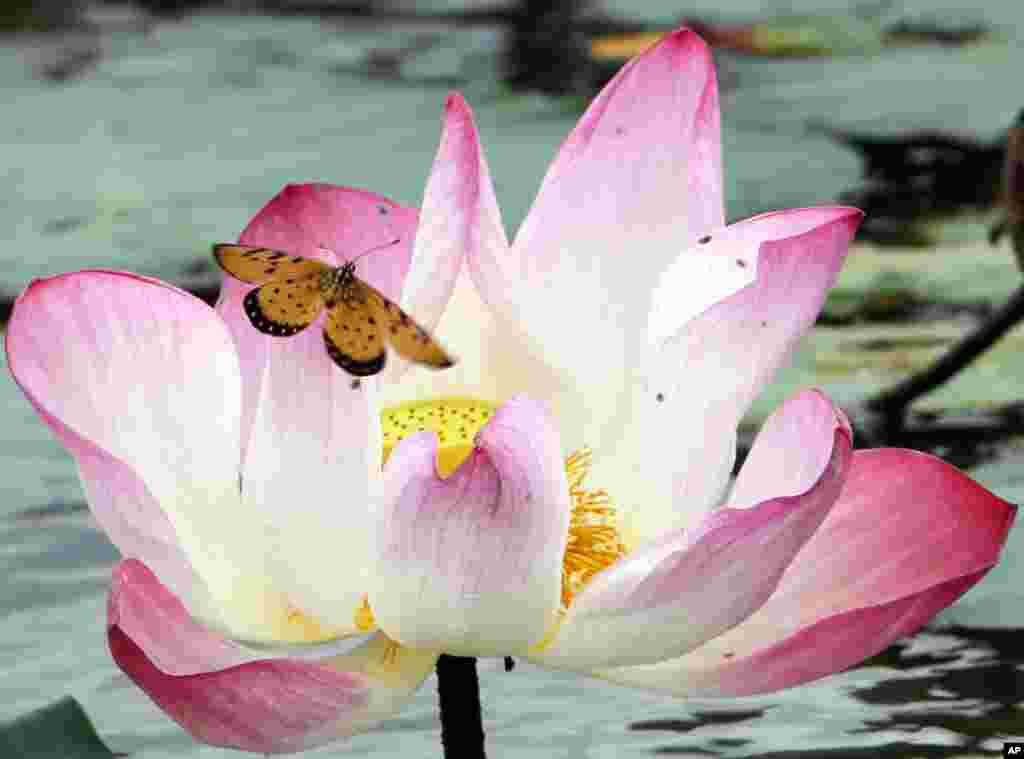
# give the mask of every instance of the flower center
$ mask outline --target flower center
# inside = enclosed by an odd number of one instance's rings
[[[570,454],[565,463],[569,490],[571,516],[567,546],[562,566],[562,606],[568,608],[573,598],[595,574],[613,563],[627,552],[619,531],[616,509],[606,491],[585,489],[583,482],[591,466],[592,457],[590,449],[585,448]],[[465,398],[446,398],[434,401],[411,402],[388,408],[382,412],[383,458],[386,462],[392,451],[405,436],[422,431],[434,431],[438,437],[437,469],[442,477],[448,477],[473,451],[475,435],[496,410],[497,404],[477,399]],[[372,626],[372,613],[365,603],[357,614],[357,623],[363,630]]]
[[[496,410],[496,404],[468,398],[446,398],[434,401],[410,402],[382,410],[383,462],[387,461],[393,450],[404,437],[421,431],[434,431],[438,437],[438,454],[437,467],[441,477],[448,477],[472,452],[476,433]]]

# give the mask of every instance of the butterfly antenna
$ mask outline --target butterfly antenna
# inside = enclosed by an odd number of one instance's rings
[[[351,263],[357,261],[370,254],[398,244],[402,241],[400,237],[396,237],[392,241],[375,246],[367,250],[351,259]]]

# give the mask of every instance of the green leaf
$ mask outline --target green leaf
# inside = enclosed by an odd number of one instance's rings
[[[24,759],[113,759],[116,755],[100,739],[81,705],[72,696],[64,698],[0,725],[0,756]]]

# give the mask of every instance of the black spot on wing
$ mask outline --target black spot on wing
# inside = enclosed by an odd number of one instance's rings
[[[386,363],[386,352],[382,345],[380,354],[366,361],[360,361],[349,355],[344,353],[338,348],[325,330],[324,339],[328,355],[336,365],[351,375],[358,377],[372,376],[381,372]]]
[[[245,312],[252,326],[262,333],[278,337],[289,337],[296,334],[306,328],[309,324],[285,324],[271,320],[263,311],[260,306],[258,292],[263,288],[255,288],[246,295],[243,302]]]

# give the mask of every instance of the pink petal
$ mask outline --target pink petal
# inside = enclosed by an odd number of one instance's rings
[[[471,271],[479,258],[500,261],[507,253],[508,245],[471,109],[459,93],[453,93],[446,99],[443,132],[425,194],[417,236],[417,249],[448,251],[449,260],[466,255]],[[436,326],[438,338],[456,354],[456,365],[441,372],[414,371],[402,374],[400,381],[386,384],[382,389],[381,405],[401,404],[412,398],[462,396],[505,398],[511,395],[498,389],[505,377],[492,359],[505,355],[507,346],[495,329],[494,317],[483,304],[469,281],[469,272],[460,266],[450,291],[451,296]],[[428,264],[411,272],[407,287],[407,295],[426,287],[434,273]],[[437,307],[427,305],[426,310],[437,311]]]
[[[393,300],[398,300],[408,270],[418,223],[417,209],[404,207],[384,197],[368,191],[320,183],[288,185],[261,209],[246,227],[239,239],[242,243],[279,248],[295,255],[314,257],[338,265],[376,247],[400,239],[399,243],[374,252],[359,260],[358,275]]]
[[[329,359],[319,332],[307,330],[287,339],[267,338],[275,341],[267,351],[261,390],[244,465],[242,497],[251,517],[266,524],[273,541],[267,550],[267,570],[274,583],[298,608],[335,628],[354,629],[354,616],[362,604],[371,560],[373,487],[379,478],[382,443],[374,384],[367,382],[353,390],[352,379]]]
[[[830,453],[827,447],[812,444],[831,435],[838,426],[852,435],[849,421],[843,411],[837,407],[819,390],[811,389],[802,391],[788,401],[766,421],[759,432],[738,476],[726,504],[733,508],[756,503],[767,493],[775,495],[794,495],[803,491],[827,465]]]
[[[750,286],[703,312],[699,317],[686,323],[664,348],[685,371],[688,387],[699,381],[700,391],[737,409],[741,415],[787,359],[800,338],[812,326],[841,267],[863,213],[855,208],[826,206],[769,213],[739,222],[717,232],[710,243],[719,255],[739,259],[756,266],[757,280]]]
[[[622,472],[612,483],[616,484],[632,472],[641,484],[636,529],[647,540],[671,527],[694,525],[718,500],[731,472],[738,421],[815,319],[847,253],[849,244],[863,213],[853,208],[823,207],[765,214],[718,230],[705,246],[729,260],[741,260],[757,274],[753,283],[686,322],[677,333],[644,359],[635,358],[640,376],[633,387],[631,418],[623,427],[620,446],[608,453]],[[703,281],[678,282],[679,299],[698,298]]]
[[[43,419],[76,458],[92,508],[125,553],[149,559],[181,593],[195,590],[194,568],[217,603],[232,604],[262,571],[261,529],[241,513],[237,480],[239,392],[238,365],[229,333],[211,309],[194,297],[156,280],[118,272],[85,271],[35,281],[18,297],[5,339],[12,373]],[[262,615],[235,607],[232,623],[244,628],[263,625]]]
[[[350,628],[362,600],[369,557],[371,484],[379,472],[380,438],[374,380],[366,379],[359,388],[352,388],[352,378],[331,361],[325,350],[320,322],[288,339],[265,336],[251,327],[240,302],[252,287],[227,276],[217,308],[231,328],[241,356],[243,387],[243,428],[247,433],[243,478],[244,502],[268,525],[276,540],[268,552],[268,571],[274,582],[297,607],[338,628]],[[397,302],[410,264],[410,253],[417,228],[417,212],[367,192],[320,184],[288,186],[256,215],[240,238],[243,243],[263,245],[336,264],[397,238],[402,243],[370,254],[358,263],[357,274]]]
[[[202,582],[195,574],[190,563],[178,543],[176,532],[159,504],[133,469],[80,436],[33,402],[39,415],[76,460],[80,477],[90,509],[106,534],[124,556],[139,557],[146,561],[177,594],[191,599],[205,592]]]
[[[639,330],[646,313],[648,295],[659,272],[695,238],[723,221],[716,82],[710,52],[696,35],[684,29],[671,34],[622,69],[595,100],[567,140],[549,170],[533,206],[516,237],[512,254],[500,262],[481,259],[473,274],[484,300],[512,321],[518,321],[543,350],[547,360],[582,387],[605,383],[610,367],[623,367],[627,340]],[[581,328],[595,339],[580,339]]]
[[[412,264],[403,287],[401,305],[422,325],[431,330],[436,327],[452,295],[464,256],[474,242],[472,220],[475,215],[480,190],[474,180],[476,173],[474,163],[481,158],[472,112],[459,93],[453,93],[446,99],[443,132],[424,195]],[[386,370],[389,379],[396,377],[409,365],[394,355],[388,358],[393,367]]]
[[[713,513],[696,530],[670,533],[652,545],[627,556],[594,578],[570,607],[568,617],[551,646],[542,650],[535,660],[543,665],[575,669],[654,662],[688,651],[744,621],[770,597],[787,568],[828,514],[842,487],[853,450],[849,426],[823,395],[810,391],[788,402],[768,423],[768,428],[800,426],[806,436],[787,454],[799,476],[791,478],[780,491],[763,490],[760,503],[748,509],[724,509]]]
[[[467,239],[467,266],[479,291],[495,299],[494,308],[506,303],[507,295],[501,291],[487,292],[486,287],[508,261],[509,247],[488,166],[481,147],[472,111],[461,95],[451,95],[446,103],[451,134],[461,137],[460,143],[454,143],[450,159],[454,172],[451,182],[458,190],[451,195],[456,201],[450,214],[465,222],[464,234]]]
[[[414,306],[416,314],[435,312],[440,308],[438,298],[452,294],[436,327],[438,338],[456,354],[457,365],[442,372],[414,371],[404,373],[400,381],[382,386],[381,402],[385,405],[405,402],[416,397],[474,396],[502,400],[524,393],[533,397],[581,404],[577,392],[559,394],[562,382],[533,350],[517,325],[503,318],[499,309],[509,307],[504,301],[486,306],[470,278],[480,281],[479,270],[507,265],[509,249],[488,169],[470,107],[460,95],[454,92],[447,100],[443,135],[424,199],[417,239],[417,250],[433,251],[422,269],[417,268],[420,260],[418,251],[406,285],[406,298],[417,300],[415,293],[435,288],[434,306]],[[448,276],[455,270],[455,257],[465,255],[468,263],[447,289]],[[430,257],[443,261],[433,267],[429,265]],[[588,409],[581,409],[579,416],[593,416]],[[566,422],[559,407],[560,425]],[[505,294],[500,292],[491,294],[502,299]]]
[[[366,683],[357,674],[336,672],[323,665],[289,660],[253,661],[237,646],[216,636],[192,620],[178,600],[168,593],[142,563],[127,560],[118,567],[108,606],[108,644],[117,665],[165,711],[197,740],[216,745],[270,753],[286,753],[325,743],[335,737],[329,728],[366,702]]]
[[[187,675],[222,669],[251,661],[255,658],[242,647],[213,633],[192,618],[179,599],[164,586],[144,563],[134,559],[127,559],[120,562],[114,571],[112,587],[108,599],[108,627],[116,627],[144,650],[151,664],[169,675]]]
[[[381,630],[407,646],[471,655],[499,655],[522,650],[544,635],[559,605],[561,563],[566,543],[569,517],[568,491],[557,432],[543,406],[522,397],[503,404],[477,436],[477,448],[449,478],[441,480],[435,470],[436,438],[427,432],[404,439],[389,459],[385,473],[387,482],[378,551],[379,567],[369,602]]]
[[[292,753],[332,742],[339,737],[336,725],[345,722],[347,715],[357,709],[365,698],[362,678],[348,673],[337,673],[325,666],[295,661],[262,661],[239,665],[222,671],[184,676],[167,675],[152,664],[138,645],[117,626],[108,629],[108,646],[117,664],[151,699],[195,739],[208,744],[268,754]]]
[[[996,562],[1017,510],[953,467],[927,454],[901,449],[878,449],[856,452],[840,498],[827,519],[786,572],[776,592],[760,610],[741,625],[687,655],[661,664],[604,671],[599,675],[618,682],[689,696],[741,696],[792,687],[851,667],[919,628],[982,578]]]
[[[388,644],[378,635],[366,646],[360,638],[351,645],[311,647],[315,655],[304,654],[303,659],[271,659],[217,636],[192,619],[181,604],[142,563],[128,559],[117,567],[108,606],[108,642],[115,661],[152,699],[196,739],[211,744],[258,752],[285,753],[311,748],[368,729],[399,709],[411,696],[433,668],[437,655],[401,650],[388,652]]]
[[[400,239],[400,244],[374,252],[359,261],[357,274],[397,303],[409,268],[418,213],[371,192],[324,184],[302,184],[287,186],[257,213],[238,239],[241,243],[281,249],[293,254],[314,258],[336,265],[391,240]],[[237,345],[241,366],[243,390],[242,430],[244,456],[247,449],[269,348],[274,343],[295,344],[300,338],[319,345],[324,353],[320,327],[317,323],[295,338],[287,341],[265,336],[253,329],[244,313],[241,300],[252,287],[226,276],[216,309],[227,324]]]

